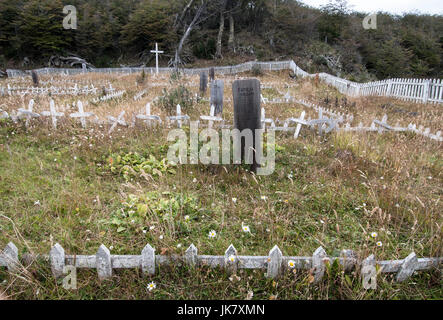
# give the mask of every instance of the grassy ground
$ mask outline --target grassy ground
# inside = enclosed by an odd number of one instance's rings
[[[143,124],[117,130],[109,135],[106,127],[91,125],[86,131],[70,120],[60,121],[58,131],[51,130],[49,123],[39,120],[26,129],[23,123],[0,121],[0,248],[12,240],[19,248],[20,253],[47,253],[55,242],[59,242],[68,254],[94,254],[102,242],[115,254],[139,254],[147,242],[163,254],[182,253],[193,242],[202,254],[221,255],[232,242],[241,255],[265,255],[277,243],[285,255],[310,255],[321,245],[329,255],[338,255],[341,249],[353,249],[362,259],[374,253],[378,260],[402,259],[414,250],[419,257],[442,256],[442,143],[408,133],[334,133],[321,137],[305,128],[297,141],[289,135],[277,134],[276,170],[271,176],[255,176],[241,166],[170,165],[165,161],[169,145],[166,129],[147,130]],[[78,290],[68,291],[53,279],[47,262],[36,260],[17,276],[0,269],[0,299],[107,299],[244,299],[253,292],[253,299],[442,299],[442,280],[440,270],[418,273],[402,284],[395,283],[392,275],[380,275],[377,290],[364,290],[356,272],[346,274],[331,268],[322,283],[312,286],[308,270],[287,274],[277,281],[265,279],[263,270],[240,271],[235,278],[219,270],[202,268],[191,270],[181,266],[160,269],[154,277],[143,277],[139,270],[116,271],[112,279],[99,282],[95,270],[80,270],[78,276]],[[355,125],[361,121],[366,125],[386,113],[390,122],[406,125],[411,122],[441,131],[442,115],[441,106],[420,105],[383,98],[344,99],[334,90],[311,81],[292,82],[284,72],[263,75],[259,80],[276,88],[263,90],[265,97],[271,98],[287,91],[298,98],[305,98],[355,115]],[[162,87],[152,87],[153,83],[161,83],[169,89],[182,84],[194,93],[198,90],[196,76],[170,83],[170,78],[149,79],[143,84],[136,84],[136,75],[126,76],[87,75],[74,77],[97,81],[109,80],[116,89],[126,89],[128,93],[120,100],[85,106],[104,120],[106,114],[118,115],[124,107],[128,119],[154,98],[162,94]],[[267,117],[283,119],[298,115],[304,109],[314,118],[316,114],[300,105],[274,104],[265,106]],[[28,104],[28,97],[0,97],[0,108],[8,112]],[[194,119],[209,112],[208,102],[200,101],[191,104],[185,111]],[[38,97],[35,106],[37,112],[49,109],[49,97]],[[71,105],[78,97],[55,97],[56,105]],[[233,117],[232,102],[226,101],[223,114],[229,123]],[[149,88],[149,94],[137,103],[131,97],[144,88]],[[232,98],[230,82],[235,77],[226,77],[225,98]],[[166,116],[166,109],[153,103],[152,113]],[[157,288],[151,292],[146,290],[147,282],[156,282]],[[218,232],[214,240],[207,237],[210,230]],[[250,226],[251,233],[242,232],[242,225]],[[377,232],[377,238],[370,238],[371,232]]]

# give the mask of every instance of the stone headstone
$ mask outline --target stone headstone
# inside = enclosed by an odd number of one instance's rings
[[[206,72],[202,72],[201,74],[200,72],[200,93],[202,96],[206,94],[207,87],[208,81],[208,76]]]
[[[82,72],[85,73],[86,73],[87,69],[86,64],[84,63],[82,63]]]
[[[214,81],[215,79],[215,70],[212,66],[209,70],[209,75],[210,81]]]
[[[215,110],[215,115],[217,115],[222,114],[223,108],[223,102],[224,84],[223,80],[214,80],[211,84],[210,104],[214,106]]]
[[[244,80],[237,80],[233,82],[232,88],[234,104],[234,128],[238,129],[241,133],[244,129],[248,129],[252,130],[253,146],[247,146],[246,150],[250,150],[251,147],[255,150],[257,150],[256,145],[259,145],[259,141],[255,141],[255,129],[262,129],[261,118],[261,110],[260,103],[261,97],[259,80],[255,79],[248,79]],[[258,166],[256,159],[255,152],[253,152],[253,161],[251,169],[255,171]],[[242,140],[241,145],[242,160],[246,159],[247,155],[245,153],[245,145]]]
[[[33,83],[34,86],[38,86],[39,84],[39,79],[37,74],[33,69],[31,72],[31,75]]]

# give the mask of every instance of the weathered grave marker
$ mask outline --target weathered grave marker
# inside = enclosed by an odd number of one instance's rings
[[[208,80],[208,76],[206,72],[201,72],[200,75],[200,95],[203,96],[206,94]]]
[[[252,131],[252,145],[246,145],[248,138],[243,143],[243,136],[241,139],[241,148],[242,160],[246,160],[246,163],[252,163],[251,169],[254,171],[257,169],[258,165],[255,153],[256,147],[260,145],[260,141],[256,141],[255,130],[262,129],[260,99],[261,99],[260,86],[259,80],[255,79],[248,79],[244,80],[237,80],[233,82],[232,88],[234,104],[234,128],[238,129],[241,133],[244,129],[248,129]]]
[[[33,70],[31,71],[31,75],[33,83],[33,84],[35,87],[39,86],[39,79],[37,73]]]
[[[214,81],[215,79],[215,70],[212,66],[209,70],[209,75],[210,81]]]
[[[164,51],[159,51],[158,47],[158,43],[156,43],[155,48],[155,50],[151,50],[151,53],[155,53],[156,57],[156,73],[158,76],[159,72],[159,66],[158,55],[162,53],[164,53]]]
[[[136,116],[136,118],[141,120],[145,120],[146,124],[151,125],[151,120],[156,121],[159,123],[161,123],[162,122],[160,117],[156,115],[151,115],[151,107],[150,103],[147,103],[145,107],[146,109],[146,114],[140,114]]]
[[[220,122],[222,125],[224,121],[223,118],[215,116],[215,109],[214,105],[211,105],[210,111],[210,115],[208,116],[200,116],[200,119],[203,120],[208,121],[208,128],[212,128],[214,120],[216,122]]]
[[[42,114],[44,116],[51,117],[52,121],[53,128],[56,129],[57,127],[57,117],[61,117],[64,116],[64,113],[56,111],[54,100],[51,99],[50,102],[50,111],[43,111]]]
[[[26,117],[26,122],[25,124],[27,128],[29,125],[29,123],[32,118],[37,118],[41,116],[37,113],[33,112],[34,101],[32,98],[29,102],[28,107],[28,109],[24,109],[22,108],[18,109],[18,117],[21,118],[24,116]]]
[[[190,119],[188,115],[182,115],[181,112],[181,106],[178,104],[176,108],[176,116],[171,116],[167,118],[171,123],[176,121],[179,128],[181,128],[182,122],[183,121],[187,121],[188,123]]]
[[[80,118],[81,123],[83,128],[86,128],[86,118],[94,115],[93,113],[89,112],[84,112],[83,105],[84,104],[80,101],[78,101],[77,104],[78,112],[76,113],[70,114],[70,117],[73,118]]]
[[[224,88],[224,84],[223,80],[215,80],[211,82],[211,83],[210,104],[214,106],[215,110],[215,115],[217,115],[222,114],[223,108],[223,100]]]
[[[108,132],[109,135],[113,130],[114,130],[117,125],[126,126],[127,126],[127,124],[124,119],[123,116],[124,118],[125,111],[122,111],[117,118],[116,118],[112,116],[108,116],[108,121],[109,119],[110,124],[112,124]]]

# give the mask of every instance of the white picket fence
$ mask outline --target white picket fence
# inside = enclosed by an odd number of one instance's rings
[[[334,112],[303,100],[297,102],[318,112],[318,119],[304,119],[305,113],[303,112],[300,118],[290,118],[285,120],[282,128],[275,125],[281,121],[265,118],[265,109],[262,109],[262,123],[264,128],[269,124],[268,130],[279,131],[295,131],[294,139],[298,137],[302,124],[311,128],[318,127],[319,134],[328,133],[334,130],[339,131],[358,131],[365,132],[372,131],[380,133],[388,131],[403,132],[409,131],[423,136],[436,141],[443,141],[443,137],[441,131],[432,134],[430,129],[410,123],[407,127],[403,127],[393,126],[388,124],[386,114],[381,121],[375,118],[372,122],[370,127],[364,127],[361,122],[356,128],[349,125],[354,116]],[[87,119],[92,117],[91,123],[102,125],[111,124],[112,132],[116,126],[134,127],[137,119],[144,121],[149,125],[154,121],[161,125],[162,121],[159,116],[150,114],[150,102],[146,106],[146,114],[136,114],[128,124],[124,118],[125,111],[121,112],[118,118],[107,116],[108,121],[101,120],[91,112],[85,112],[81,101],[77,101],[78,112],[65,115],[80,120],[83,128],[86,128]],[[44,117],[50,117],[55,129],[57,126],[57,117],[64,117],[64,113],[57,112],[54,101],[50,100],[50,111],[45,111],[40,114],[33,110],[35,100],[31,99],[28,105],[28,109],[19,108],[14,114],[9,115],[6,111],[0,110],[0,119],[11,119],[14,123],[25,118],[27,127],[33,119]],[[191,121],[190,117],[181,113],[180,105],[177,105],[177,111],[175,116],[168,117],[166,123],[170,126],[176,123],[179,128],[183,123]],[[214,113],[207,116],[200,116],[200,120],[207,121],[211,128],[214,122],[219,123],[218,128],[232,128],[233,126],[227,123],[221,118],[214,117]],[[199,120],[198,122],[199,126],[204,126]],[[329,114],[330,118],[325,117],[324,114]],[[341,123],[345,123],[343,127],[339,127]],[[291,128],[291,124],[296,125]],[[120,92],[116,92],[117,96]]]
[[[49,255],[32,255],[28,254],[21,260],[28,261],[38,258],[49,260],[54,278],[63,277],[65,266],[69,265],[78,268],[89,268],[96,269],[100,280],[112,277],[113,269],[122,269],[139,268],[146,274],[153,275],[158,267],[167,265],[172,266],[186,266],[193,268],[200,266],[206,266],[214,268],[223,268],[230,273],[234,273],[239,269],[265,269],[267,278],[275,278],[293,269],[311,270],[314,278],[314,283],[320,282],[325,274],[327,264],[331,264],[336,261],[348,272],[361,266],[361,274],[366,274],[364,268],[368,266],[380,266],[380,273],[397,273],[396,280],[402,282],[411,276],[414,272],[436,268],[443,264],[443,258],[417,258],[416,254],[413,252],[404,259],[398,260],[386,260],[376,261],[374,255],[371,255],[363,261],[359,261],[356,254],[351,250],[342,250],[339,257],[329,257],[321,246],[315,250],[312,256],[284,256],[281,250],[276,245],[272,248],[267,256],[249,256],[239,255],[232,243],[222,256],[198,255],[198,250],[192,243],[183,255],[156,255],[153,247],[147,244],[139,255],[112,255],[109,249],[102,244],[94,255],[67,255],[61,245],[57,243],[51,249]],[[0,266],[7,267],[10,272],[19,272],[21,264],[16,246],[12,242],[8,243],[0,256]]]
[[[381,96],[392,97],[419,103],[443,103],[443,84],[442,79],[389,79],[381,81],[364,83],[358,83],[347,80],[325,73],[319,73],[318,77],[344,94],[351,96]],[[250,71],[254,66],[258,66],[265,71],[275,71],[289,69],[293,71],[298,77],[314,77],[318,74],[310,74],[298,67],[292,59],[291,61],[269,62],[248,62],[234,66],[228,66],[214,67],[215,72],[222,75],[229,74],[236,74],[242,72]],[[95,69],[88,69],[87,72],[132,74],[140,72],[143,70],[147,73],[155,74],[155,68],[97,68]],[[33,70],[40,74],[55,74],[72,75],[84,73],[85,71],[81,69],[44,68]],[[184,73],[189,75],[198,74],[202,72],[208,72],[210,68],[198,68],[194,69],[181,69]],[[26,71],[7,69],[8,77],[14,77],[26,75],[30,71]],[[172,72],[174,68],[159,68],[159,73]]]
[[[0,94],[3,95],[7,94],[11,96],[14,95],[49,95],[71,95],[75,96],[80,95],[93,95],[97,94],[97,88],[92,85],[80,86],[80,87],[76,84],[72,87],[57,87],[53,86],[47,87],[34,87],[26,86],[28,87],[16,86],[12,86],[12,87],[8,84],[6,88],[0,87]]]

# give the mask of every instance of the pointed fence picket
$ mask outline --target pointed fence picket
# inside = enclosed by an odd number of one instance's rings
[[[10,241],[0,255],[0,267],[5,267],[11,272],[16,272],[20,270],[21,262],[40,258],[49,261],[54,278],[61,278],[64,274],[65,266],[73,266],[77,268],[85,268],[96,269],[100,280],[112,277],[113,269],[121,269],[140,268],[144,274],[154,275],[158,267],[165,265],[186,265],[192,268],[199,266],[216,267],[224,268],[228,273],[234,273],[241,269],[261,269],[266,270],[266,276],[270,278],[276,278],[293,269],[300,269],[309,270],[313,276],[313,282],[318,283],[323,279],[326,269],[326,265],[336,262],[343,267],[344,272],[348,272],[361,266],[363,271],[366,266],[379,266],[380,273],[396,273],[396,280],[402,282],[412,276],[414,272],[439,268],[443,265],[443,257],[427,258],[417,258],[416,254],[413,252],[404,259],[400,260],[385,260],[377,261],[373,255],[359,262],[355,253],[351,250],[342,250],[339,257],[329,257],[321,246],[315,250],[312,256],[284,256],[279,246],[274,246],[267,256],[247,256],[239,255],[235,247],[231,244],[222,256],[199,255],[196,247],[192,243],[183,255],[156,255],[153,247],[148,244],[143,248],[140,255],[112,255],[109,249],[102,244],[94,255],[88,255],[66,254],[62,246],[57,243],[52,247],[48,255],[27,255],[20,260],[17,247]]]
[[[310,74],[298,67],[295,62],[291,61],[265,62],[259,62],[253,61],[233,66],[212,67],[215,73],[223,75],[232,74],[248,71],[257,66],[264,70],[272,71],[289,69],[292,70],[297,77],[315,77],[316,75],[326,83],[334,87],[339,91],[344,94],[352,96],[387,96],[405,100],[409,100],[418,103],[443,103],[442,91],[443,89],[441,79],[388,79],[379,81],[364,83],[358,83],[337,77],[326,73]],[[129,74],[142,71],[152,74],[156,72],[155,68],[93,68],[85,70],[79,69],[47,68],[33,70],[38,74],[56,74],[73,75],[85,72]],[[182,69],[183,73],[189,75],[195,75],[204,72],[209,72],[209,68],[198,68],[194,69]],[[18,77],[26,75],[31,71],[26,71],[7,69],[8,78]],[[38,94],[38,92],[48,92],[48,88],[35,89],[28,88],[23,92]],[[15,89],[8,86],[7,90],[1,88],[0,92],[8,92],[8,94],[14,94]],[[175,70],[172,68],[159,68],[160,73],[169,73]]]

